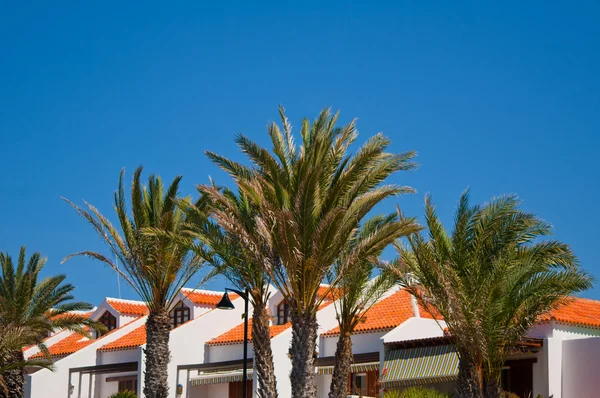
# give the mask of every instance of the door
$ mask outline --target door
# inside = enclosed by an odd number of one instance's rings
[[[511,392],[522,398],[528,398],[531,396],[533,389],[533,361],[529,360],[512,360],[506,362],[501,377],[501,385],[503,390]]]
[[[510,366],[510,382],[509,391],[514,393],[523,398],[527,398],[531,396],[533,388],[533,381],[532,362],[519,363],[521,362],[517,362]]]
[[[229,385],[229,398],[243,398],[242,393],[243,395],[243,384],[240,380],[240,382],[230,382]],[[247,391],[246,398],[252,398],[252,380],[248,380],[247,383]]]

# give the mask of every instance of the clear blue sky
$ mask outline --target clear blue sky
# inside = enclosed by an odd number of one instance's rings
[[[60,265],[63,256],[82,249],[105,250],[91,229],[59,197],[64,196],[75,201],[86,199],[114,219],[111,202],[122,166],[130,173],[139,164],[167,179],[183,173],[182,194],[189,194],[210,175],[220,183],[228,180],[202,154],[208,149],[241,159],[232,140],[240,131],[266,144],[266,124],[277,117],[277,104],[284,104],[295,127],[306,116],[313,118],[324,105],[342,110],[342,122],[358,116],[361,141],[380,131],[392,138],[392,151],[418,150],[419,171],[397,176],[393,181],[415,187],[419,193],[397,200],[407,214],[422,216],[423,194],[431,192],[445,221],[450,222],[459,194],[470,185],[474,202],[505,193],[518,193],[527,208],[553,223],[558,238],[571,244],[587,271],[600,276],[598,228],[600,101],[600,9],[592,2],[396,2],[365,5],[330,2],[290,3],[226,2],[193,2],[171,6],[164,2],[81,4],[63,8],[58,3],[5,3],[0,14],[0,210],[0,249],[16,254],[21,243],[49,257],[46,273],[67,273],[79,298],[97,303],[106,295],[117,296],[116,276],[108,269],[90,260],[78,259]],[[584,295],[600,299],[599,287]],[[130,289],[123,289],[123,297],[136,298]],[[223,288],[218,280],[208,287]]]

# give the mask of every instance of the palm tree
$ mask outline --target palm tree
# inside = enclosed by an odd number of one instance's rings
[[[13,359],[14,353],[22,349],[22,347],[27,346],[30,341],[36,341],[40,335],[29,328],[12,325],[0,325],[0,397],[10,397],[15,395],[14,388],[9,388],[9,384],[14,386],[13,374],[11,371],[16,371],[14,374],[21,374],[26,367],[39,367],[53,370],[53,364],[51,360],[46,358],[35,360],[28,360],[24,359],[19,361]],[[6,374],[9,380],[4,379]]]
[[[176,177],[165,192],[161,178],[150,174],[147,186],[143,186],[140,179],[142,166],[134,171],[131,193],[131,215],[128,214],[123,180],[124,170],[120,175],[118,191],[114,195],[114,204],[120,226],[120,231],[93,206],[85,202],[87,209],[81,208],[66,200],[84,219],[88,221],[108,246],[112,255],[108,256],[95,252],[85,251],[69,255],[63,262],[74,256],[89,256],[108,265],[125,279],[149,307],[149,313],[146,323],[147,342],[145,351],[146,359],[146,367],[143,392],[147,398],[164,398],[168,397],[167,368],[170,360],[169,345],[170,323],[168,311],[179,291],[201,267],[204,261],[196,255],[190,254],[185,237],[181,236],[184,242],[159,235],[146,234],[145,230],[151,228],[179,237],[182,233],[186,220],[184,212],[176,206],[176,198],[181,177]],[[121,268],[111,259],[114,255],[121,264]]]
[[[335,361],[329,395],[330,398],[346,398],[348,391],[348,379],[353,358],[351,334],[364,318],[366,311],[382,297],[395,283],[394,275],[386,271],[371,280],[375,267],[380,262],[378,258],[385,248],[401,237],[415,232],[420,229],[413,219],[407,219],[400,220],[395,213],[387,216],[379,215],[372,218],[365,222],[361,229],[354,232],[348,245],[334,266],[329,280],[338,280],[337,288],[332,292],[339,326],[339,337],[336,348]],[[369,253],[363,253],[360,246],[372,244],[368,241],[375,241],[377,246]]]
[[[336,279],[322,296],[318,294],[320,284],[352,240],[352,232],[358,228],[363,218],[378,204],[388,197],[412,191],[408,188],[380,184],[393,172],[414,168],[411,160],[415,154],[411,152],[396,155],[384,152],[390,141],[381,135],[374,136],[354,154],[349,153],[348,147],[356,140],[357,134],[354,121],[343,127],[336,127],[338,115],[332,115],[329,110],[323,110],[312,124],[307,120],[303,121],[301,131],[302,146],[296,147],[287,118],[280,108],[283,131],[274,123],[268,128],[273,146],[273,154],[242,135],[238,136],[237,143],[253,164],[251,168],[210,152],[209,157],[232,175],[239,188],[259,210],[255,219],[257,234],[244,234],[243,222],[231,210],[217,209],[212,215],[222,228],[239,236],[247,249],[255,251],[265,265],[273,285],[280,291],[290,307],[292,323],[292,339],[290,351],[292,366],[290,377],[293,398],[315,397],[314,368],[317,333],[316,314],[321,303],[336,286]],[[366,240],[356,255],[364,256],[378,249],[378,242]],[[260,242],[254,238],[260,234]]]
[[[240,237],[222,228],[209,217],[212,208],[218,207],[230,209],[241,223],[246,234],[256,234],[256,226],[254,220],[256,209],[244,194],[237,195],[231,190],[225,189],[221,192],[214,186],[201,186],[199,189],[201,196],[194,206],[185,206],[188,217],[187,225],[190,234],[198,243],[191,248],[207,262],[213,265],[218,273],[224,276],[239,290],[246,290],[253,308],[252,323],[252,341],[254,353],[254,369],[258,376],[258,393],[261,398],[277,398],[277,391],[271,343],[268,306],[270,279],[266,273],[260,257],[256,256],[255,252],[247,250],[240,241]],[[209,191],[219,202],[209,203]],[[260,236],[255,236],[256,241],[260,241]]]
[[[520,203],[515,196],[503,196],[482,206],[470,206],[467,191],[462,196],[456,213],[453,232],[449,235],[443,227],[428,196],[426,200],[426,222],[429,233],[429,240],[418,233],[408,239],[408,247],[397,245],[401,260],[390,269],[395,271],[401,282],[428,312],[442,315],[455,342],[460,358],[460,365],[457,392],[458,397],[498,397],[500,377],[503,362],[542,315],[567,301],[569,296],[591,287],[591,278],[578,267],[577,258],[566,244],[555,240],[540,240],[552,233],[551,226],[535,215],[518,209]]]
[[[0,368],[4,368],[2,375],[7,391],[5,396],[12,398],[22,397],[24,384],[23,365],[28,363],[23,356],[23,348],[32,345],[39,345],[42,352],[47,352],[42,340],[51,332],[65,328],[87,336],[86,327],[98,328],[98,324],[86,317],[73,311],[87,311],[93,307],[88,303],[72,301],[73,284],[64,284],[66,275],[58,275],[39,280],[39,275],[47,260],[38,253],[34,253],[27,261],[26,248],[22,246],[15,266],[9,253],[0,253],[0,266],[2,270],[0,277],[0,328],[2,329],[0,345],[3,353],[0,357]],[[48,366],[52,363],[48,360],[32,362],[39,366]]]

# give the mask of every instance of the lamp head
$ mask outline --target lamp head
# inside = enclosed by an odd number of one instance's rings
[[[216,308],[223,310],[233,310],[235,307],[231,301],[229,297],[227,292],[225,292],[222,298],[218,304],[217,304]]]

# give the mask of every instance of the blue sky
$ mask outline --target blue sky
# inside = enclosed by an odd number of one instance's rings
[[[481,202],[504,193],[518,193],[526,210],[536,212],[555,226],[557,237],[572,245],[586,270],[600,276],[600,255],[597,242],[599,180],[600,84],[600,7],[592,2],[403,2],[319,2],[255,4],[232,2],[192,2],[169,6],[165,2],[81,4],[63,8],[54,3],[5,4],[0,15],[0,161],[1,195],[0,248],[15,255],[22,244],[49,257],[46,274],[66,273],[76,288],[77,297],[97,304],[104,296],[118,296],[115,274],[91,260],[79,259],[59,264],[66,254],[85,249],[105,250],[93,232],[59,197],[92,202],[114,220],[111,203],[121,167],[131,173],[138,164],[168,180],[182,173],[182,194],[193,194],[195,184],[207,182],[209,175],[223,184],[228,179],[203,156],[208,149],[242,160],[232,140],[239,131],[266,145],[266,124],[277,117],[277,104],[284,105],[295,127],[303,117],[313,118],[325,105],[341,111],[342,122],[359,117],[360,142],[380,131],[392,139],[391,151],[418,150],[419,170],[394,177],[393,182],[412,185],[419,193],[388,203],[390,211],[397,202],[407,214],[422,216],[424,194],[431,192],[443,218],[448,224],[461,191],[470,186],[473,201]],[[600,299],[598,287],[583,295]],[[123,287],[122,297],[136,298],[131,290]],[[223,288],[219,279],[207,287]]]

